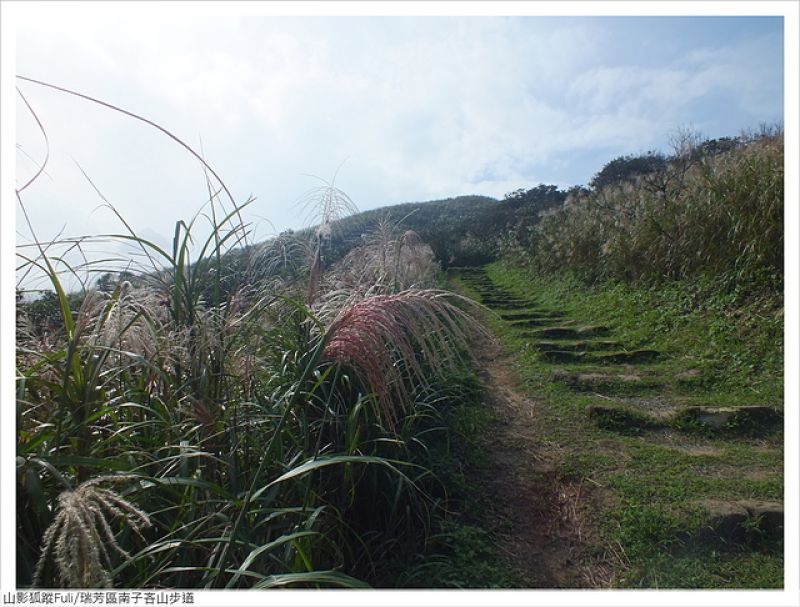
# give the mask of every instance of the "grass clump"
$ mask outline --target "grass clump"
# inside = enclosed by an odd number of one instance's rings
[[[371,258],[362,265],[356,297],[337,297],[335,269],[325,259],[337,216],[351,207],[349,199],[331,184],[310,194],[322,226],[304,247],[286,238],[267,247],[253,247],[243,213],[249,202],[237,204],[209,167],[202,158],[165,129],[112,105],[77,95],[155,126],[194,154],[209,173],[209,200],[192,220],[177,222],[171,249],[139,236],[112,205],[106,203],[124,227],[122,233],[43,244],[38,240],[19,249],[20,276],[41,275],[53,292],[44,305],[28,304],[19,285],[17,352],[17,585],[22,586],[246,588],[362,586],[395,583],[390,564],[399,567],[420,553],[448,503],[447,490],[430,470],[429,443],[449,434],[439,412],[463,397],[447,378],[469,370],[471,338],[480,327],[470,314],[470,303],[452,294],[424,289],[436,272],[412,233],[389,239],[387,261],[376,272]],[[80,250],[85,242],[128,243],[136,253],[129,258],[72,264],[54,249]],[[104,487],[111,481],[125,485],[116,492]],[[23,188],[16,193],[24,214]],[[69,293],[66,278],[80,286]]]
[[[535,298],[537,309],[560,313],[554,321],[563,326],[603,325],[609,328],[610,346],[600,352],[658,351],[655,358],[632,362],[614,360],[590,361],[590,356],[568,364],[543,358],[536,340],[500,318],[490,321],[507,347],[515,354],[524,389],[538,405],[531,422],[535,435],[548,449],[558,479],[588,488],[587,523],[600,563],[581,563],[593,571],[608,571],[611,586],[640,588],[774,588],[783,585],[783,556],[774,539],[727,546],[701,539],[709,518],[694,506],[697,500],[781,502],[783,492],[780,412],[783,406],[782,325],[779,303],[766,297],[743,301],[732,295],[709,289],[705,279],[689,279],[656,285],[635,285],[619,281],[587,285],[580,276],[534,274],[509,263],[495,263],[484,268],[494,284],[513,294]],[[680,423],[680,412],[692,407],[718,412],[768,411],[765,427],[743,418],[729,427],[693,429]],[[592,355],[599,350],[578,349]]]
[[[586,281],[611,280],[646,283],[704,277],[716,282],[716,290],[736,294],[741,298],[753,298],[766,288],[777,293],[782,289],[783,255],[783,133],[778,129],[740,138],[735,146],[721,153],[705,154],[700,146],[685,146],[662,165],[627,179],[598,181],[592,189],[576,189],[559,209],[549,211],[536,226],[527,250],[519,250],[522,240],[515,246],[516,259],[522,253],[529,264],[544,273],[574,272]]]

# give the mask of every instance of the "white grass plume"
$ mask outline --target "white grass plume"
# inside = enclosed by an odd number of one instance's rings
[[[41,555],[35,569],[32,586],[40,588],[46,562],[52,553],[61,587],[78,588],[112,587],[110,548],[129,559],[128,553],[120,546],[108,521],[109,515],[125,520],[130,528],[141,537],[141,529],[151,525],[148,515],[114,491],[100,486],[104,483],[129,481],[138,477],[127,475],[115,476],[101,476],[82,483],[77,489],[63,492],[59,495],[57,511],[53,521],[43,536]]]

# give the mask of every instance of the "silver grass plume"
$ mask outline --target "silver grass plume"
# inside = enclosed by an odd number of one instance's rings
[[[115,483],[137,479],[134,475],[99,476],[81,484],[74,490],[63,491],[59,496],[57,510],[53,521],[44,533],[41,554],[34,573],[32,587],[40,587],[46,562],[52,553],[61,587],[78,588],[112,587],[110,548],[128,559],[130,555],[119,545],[108,520],[109,515],[125,520],[130,528],[141,537],[141,529],[150,527],[151,523],[147,514],[117,493],[100,485],[104,483]]]

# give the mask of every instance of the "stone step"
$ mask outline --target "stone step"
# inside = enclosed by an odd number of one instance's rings
[[[636,350],[628,352],[617,352],[609,354],[600,354],[592,352],[568,350],[558,348],[553,350],[540,350],[541,357],[552,362],[594,364],[600,365],[609,364],[638,364],[655,361],[659,355],[658,351],[650,350]]]
[[[526,319],[522,320],[510,321],[507,323],[512,327],[518,328],[541,327],[552,326],[558,319],[555,319],[543,317],[536,317],[534,318]]]
[[[535,306],[535,302],[529,300],[515,299],[508,299],[492,297],[481,298],[484,305],[499,307],[500,306],[519,305],[523,305],[529,308]]]
[[[482,296],[487,295],[491,295],[495,293],[494,289],[490,287],[484,287],[480,285],[466,285],[471,289]]]
[[[532,334],[532,336],[537,336],[541,338],[552,339],[568,339],[572,340],[590,337],[607,335],[610,331],[607,327],[590,325],[581,327],[568,327],[564,326],[544,328],[539,330]]]
[[[495,292],[484,295],[484,299],[490,299],[502,303],[530,302],[532,299],[521,297],[513,294],[499,293]]]
[[[621,343],[617,341],[605,340],[589,341],[591,340],[583,340],[573,342],[545,341],[533,342],[532,347],[540,351],[557,350],[571,352],[580,352],[610,350],[617,350],[621,347]]]
[[[549,362],[566,363],[586,363],[590,361],[586,352],[576,352],[561,350],[540,350],[540,357]]]
[[[766,433],[776,429],[782,424],[782,415],[770,406],[753,406],[727,407],[692,406],[683,408],[676,412],[672,423],[680,429],[689,430],[695,430],[749,435]]]
[[[775,429],[780,425],[781,416],[774,408],[764,406],[720,407],[707,407],[695,406],[689,407],[669,406],[661,402],[660,411],[642,410],[634,405],[618,403],[614,404],[593,405],[587,408],[587,414],[602,427],[609,429],[616,429],[624,427],[636,427],[640,429],[670,427],[676,430],[690,432],[699,430],[720,435],[762,435]]]
[[[663,425],[658,420],[631,408],[618,406],[596,405],[591,405],[585,409],[590,420],[602,429],[625,433],[633,432],[638,433],[647,429],[654,429]]]
[[[638,364],[652,362],[661,357],[661,353],[655,350],[643,349],[629,351],[622,351],[613,353],[597,355],[595,359],[598,363],[605,364]]]
[[[555,369],[552,375],[552,381],[562,384],[577,392],[597,393],[616,396],[641,396],[661,392],[664,388],[663,382],[652,378],[645,378],[637,374],[626,374],[620,373],[616,374],[595,372],[569,372],[563,369]]]
[[[508,313],[501,313],[500,315],[502,319],[509,321],[526,320],[544,318],[564,318],[565,312],[534,310],[529,312],[515,313],[516,312]]]
[[[533,307],[537,304],[534,302],[494,303],[490,303],[482,302],[490,307],[495,308],[501,310],[527,310]]]
[[[475,286],[475,288],[480,290],[485,293],[498,295],[506,297],[517,296],[517,295],[511,292],[493,285],[486,285],[480,284]]]
[[[757,543],[780,540],[784,532],[784,505],[779,502],[748,500],[727,501],[708,499],[693,503],[707,512],[708,525],[700,531],[701,537],[705,541],[720,539],[726,543],[740,544]]]

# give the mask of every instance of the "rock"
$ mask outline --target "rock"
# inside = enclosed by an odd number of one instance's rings
[[[582,337],[586,337],[601,336],[608,335],[610,331],[608,327],[600,325],[588,325],[582,327],[578,329],[579,335]]]
[[[720,429],[732,421],[736,413],[735,408],[720,408],[690,407],[684,410],[687,416],[699,423],[716,429]]]
[[[582,383],[612,382],[616,381],[620,381],[628,383],[642,382],[641,376],[633,375],[619,374],[613,375],[597,373],[578,373],[575,377],[575,381]]]
[[[500,317],[505,320],[511,322],[526,320],[532,320],[551,317],[549,314],[534,310],[526,312],[521,312],[501,313]]]
[[[552,319],[544,318],[534,318],[520,320],[508,321],[511,326],[519,328],[545,326],[552,323]]]
[[[545,360],[553,362],[570,363],[578,363],[585,360],[585,353],[581,352],[576,352],[556,350],[545,350],[540,353]]]
[[[598,357],[598,362],[614,363],[619,364],[627,364],[649,362],[657,359],[660,355],[659,351],[651,350],[633,350],[635,351],[624,352],[620,352],[604,355]]]
[[[761,539],[775,540],[783,537],[784,519],[784,508],[782,503],[749,500],[737,501],[704,500],[698,503],[708,512],[708,530],[728,543],[744,543]],[[710,539],[707,533],[705,539]]]
[[[571,338],[573,339],[578,337],[578,332],[576,329],[568,327],[551,327],[542,329],[535,333],[540,336],[551,339],[567,339]]]
[[[780,416],[773,408],[765,406],[721,407],[710,407],[694,406],[685,408],[677,414],[678,421],[692,421],[704,427],[716,430],[737,430],[743,433],[751,432],[757,430],[767,430],[779,422]]]
[[[705,500],[700,503],[708,513],[708,527],[704,539],[710,539],[708,530],[726,542],[741,543],[745,540],[745,524],[748,520],[750,515],[747,509],[738,503],[715,500]]]
[[[633,432],[638,434],[643,429],[653,427],[657,425],[653,419],[641,413],[621,408],[602,405],[591,405],[585,409],[589,417],[598,427],[608,430],[629,433]]]
[[[739,502],[748,512],[751,518],[755,520],[759,529],[768,536],[777,538],[783,536],[784,526],[784,508],[783,503],[758,501],[749,501]]]
[[[615,408],[602,405],[591,405],[586,408],[587,415],[591,418],[603,415],[612,415],[619,410]]]
[[[583,341],[569,342],[547,341],[538,341],[533,344],[534,348],[540,351],[551,350],[556,350],[576,352],[593,351],[618,348],[620,344],[618,342],[604,341],[593,341],[581,340]]]

